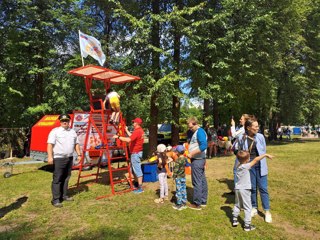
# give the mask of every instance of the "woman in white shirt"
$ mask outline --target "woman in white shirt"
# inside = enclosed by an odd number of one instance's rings
[[[253,115],[246,114],[242,114],[241,118],[240,118],[239,122],[241,126],[236,132],[235,126],[235,122],[233,118],[231,121],[231,134],[234,141],[233,146],[235,145],[240,138],[242,138],[242,137],[245,132],[244,126],[246,121],[250,119],[255,118],[255,116]],[[234,174],[234,184],[236,181],[236,168],[238,165],[238,161],[239,160],[235,159],[235,162],[233,170]],[[231,193],[234,193],[234,191],[231,191]]]
[[[247,114],[243,114],[240,119],[239,122],[241,126],[236,132],[235,126],[235,122],[233,118],[231,121],[231,130],[232,138],[234,139],[238,139],[240,135],[243,135],[245,131],[244,129],[244,125],[247,120],[255,116]]]

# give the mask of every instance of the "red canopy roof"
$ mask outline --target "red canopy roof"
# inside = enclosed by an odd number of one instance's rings
[[[140,78],[139,77],[124,73],[98,66],[91,65],[87,65],[87,66],[80,67],[69,71],[68,73],[73,75],[90,78],[94,80],[99,80],[103,81],[106,80],[110,80],[110,83],[115,84],[122,84],[128,82],[140,80]]]

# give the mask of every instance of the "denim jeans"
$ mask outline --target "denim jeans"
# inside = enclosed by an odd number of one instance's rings
[[[192,181],[193,189],[193,203],[197,205],[206,204],[207,204],[208,189],[207,182],[205,174],[205,166],[206,160],[204,159],[192,159],[191,168]]]
[[[143,175],[141,167],[141,163],[142,155],[143,152],[142,151],[137,153],[132,153],[131,156],[131,166],[136,177],[142,177]]]
[[[257,193],[257,188],[259,189],[262,205],[264,210],[270,210],[270,206],[268,188],[268,180],[267,175],[263,176],[261,176],[260,170],[260,166],[258,165],[250,169],[250,173],[252,189],[251,200],[252,204],[252,208],[258,208]]]

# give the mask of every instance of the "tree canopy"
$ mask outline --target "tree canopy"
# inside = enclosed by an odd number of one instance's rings
[[[68,70],[82,65],[78,40],[78,30],[95,37],[101,41],[103,50],[107,57],[105,67],[140,76],[142,80],[138,82],[115,87],[122,97],[122,110],[128,121],[137,116],[143,118],[150,132],[150,150],[156,147],[157,124],[167,121],[173,124],[173,143],[177,143],[178,129],[182,119],[198,113],[204,124],[208,122],[217,126],[224,123],[229,124],[231,116],[239,117],[243,113],[255,114],[263,124],[273,129],[281,123],[288,125],[320,123],[320,8],[320,1],[285,0],[279,1],[203,0],[138,0],[78,1],[74,0],[54,1],[32,0],[3,0],[0,4],[0,27],[2,51],[0,53],[0,112],[1,116],[0,127],[29,127],[45,114],[57,113],[88,108],[88,102],[83,81],[67,74]],[[94,59],[86,58],[85,63],[97,64]],[[201,103],[202,107],[198,108],[196,103]]]

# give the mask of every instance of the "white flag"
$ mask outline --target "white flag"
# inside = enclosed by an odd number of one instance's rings
[[[98,61],[101,66],[103,66],[104,62],[105,62],[106,58],[105,54],[103,53],[101,47],[101,43],[95,38],[91,36],[87,35],[83,33],[79,30],[79,38],[81,53],[82,56],[86,58],[89,54],[91,56]]]

